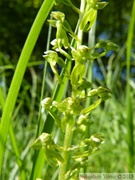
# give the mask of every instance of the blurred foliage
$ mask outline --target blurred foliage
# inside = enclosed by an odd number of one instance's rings
[[[2,0],[0,3],[0,15],[1,13],[0,20],[0,33],[1,35],[0,48],[3,53],[9,55],[12,62],[16,63],[16,61],[20,53],[27,36],[28,33],[35,17],[41,4],[41,0],[28,1],[24,0],[12,0],[6,1]],[[41,41],[43,38],[40,39],[40,40]]]
[[[125,43],[127,35],[128,26],[130,19],[130,14],[133,2],[132,0],[127,1],[117,0],[119,1],[108,0],[109,4],[108,4],[107,8],[104,9],[104,11],[100,11],[98,15],[98,24],[96,28],[97,33],[98,37],[101,36],[100,32],[105,33],[106,33],[106,37],[109,39],[113,40],[116,43],[122,46]]]

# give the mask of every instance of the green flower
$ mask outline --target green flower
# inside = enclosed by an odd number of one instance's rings
[[[50,65],[53,72],[56,76],[56,77],[60,84],[64,83],[63,82],[59,74],[56,66],[57,64],[64,68],[66,71],[68,77],[69,75],[66,65],[64,61],[61,57],[58,56],[57,52],[50,50],[47,51],[43,53],[46,54],[42,56],[47,60]]]
[[[60,153],[61,153],[61,147],[57,146],[54,142],[50,134],[46,133],[42,133],[35,141],[31,146],[33,148],[37,150],[42,149],[43,149],[44,152],[47,160],[51,166],[54,166],[60,163],[63,163],[64,161],[64,160]]]

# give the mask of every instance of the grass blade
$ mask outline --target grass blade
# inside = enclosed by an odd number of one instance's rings
[[[133,122],[133,116],[132,101],[131,97],[132,93],[130,85],[130,61],[132,46],[132,42],[134,33],[135,17],[135,0],[134,0],[133,5],[131,16],[131,18],[128,31],[127,42],[126,56],[127,60],[127,88],[126,97],[127,95],[126,101],[127,109],[126,107],[127,119],[127,135],[128,151],[128,171],[131,172],[133,171],[134,159],[134,141]]]

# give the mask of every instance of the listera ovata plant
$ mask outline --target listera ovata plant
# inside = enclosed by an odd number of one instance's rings
[[[65,136],[64,139],[63,146],[60,146],[55,142],[50,134],[43,132],[35,141],[32,145],[33,148],[38,149],[43,149],[46,159],[51,166],[59,165],[59,180],[70,179],[77,179],[81,168],[83,168],[86,166],[88,158],[93,152],[99,149],[99,145],[103,143],[104,139],[103,135],[96,133],[86,138],[83,136],[88,126],[91,126],[92,122],[90,116],[92,111],[104,101],[110,98],[110,90],[105,87],[101,87],[101,86],[96,89],[92,89],[92,84],[86,78],[86,62],[91,61],[97,58],[105,55],[108,51],[117,49],[117,45],[112,42],[108,40],[103,41],[99,42],[91,48],[85,45],[82,45],[81,38],[77,33],[74,33],[70,25],[66,20],[64,12],[54,11],[51,14],[52,19],[47,21],[56,29],[56,38],[51,43],[53,47],[52,49],[45,52],[43,58],[49,63],[52,70],[59,84],[63,84],[63,76],[60,75],[56,66],[60,66],[63,70],[63,74],[69,82],[71,87],[71,96],[64,99],[60,102],[58,102],[50,97],[48,97],[41,101],[42,106],[53,118],[57,126],[61,129]],[[77,26],[77,32],[89,31],[92,27],[96,20],[98,10],[104,8],[108,3],[95,0],[85,0],[81,1],[84,7],[83,11],[80,10],[72,4],[70,0],[57,0],[56,3],[62,2],[75,10],[79,14],[79,18]],[[73,134],[77,134],[76,133],[81,135],[85,139],[81,139],[79,144],[72,144],[72,140]],[[87,98],[94,98],[95,101],[86,107],[85,104]],[[68,61],[73,64],[71,70],[67,66]],[[72,39],[73,43],[69,43],[69,35]],[[101,52],[98,50],[102,48],[104,50]],[[65,56],[65,60],[61,58]],[[59,55],[63,55],[60,57]]]

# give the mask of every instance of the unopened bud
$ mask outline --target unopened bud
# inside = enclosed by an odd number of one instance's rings
[[[53,100],[51,99],[53,98],[48,97],[43,100],[41,102],[42,107],[44,107],[46,109],[50,109],[52,105]]]

